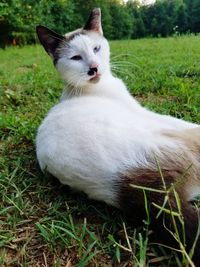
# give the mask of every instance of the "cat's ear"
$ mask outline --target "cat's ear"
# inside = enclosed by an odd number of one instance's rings
[[[48,54],[54,58],[55,58],[55,52],[60,43],[64,41],[65,39],[65,37],[56,33],[53,31],[44,26],[40,25],[39,25],[36,27],[36,31],[39,39],[41,43],[45,49]]]
[[[91,30],[96,32],[102,35],[103,35],[103,32],[101,24],[101,12],[100,8],[94,8],[91,13],[86,24],[85,25],[83,29],[86,30]]]

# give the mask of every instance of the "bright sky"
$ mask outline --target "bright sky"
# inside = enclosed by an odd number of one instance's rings
[[[154,0],[146,0],[145,2],[148,4],[154,3],[156,1]]]
[[[146,4],[150,4],[155,2],[155,0],[148,0],[142,1],[144,0],[138,0],[141,2],[145,2]],[[124,0],[124,2],[127,2],[129,0]]]

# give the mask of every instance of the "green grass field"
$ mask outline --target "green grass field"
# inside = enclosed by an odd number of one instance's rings
[[[59,99],[63,86],[63,84],[43,48],[39,46],[11,47],[0,51],[1,62],[0,69],[0,182],[0,266],[28,266],[33,267],[48,266],[80,266],[173,266],[188,266],[179,260],[174,252],[165,251],[162,247],[149,242],[145,225],[141,223],[138,228],[134,229],[121,212],[98,202],[88,200],[85,195],[73,192],[68,187],[60,185],[56,179],[41,172],[37,163],[35,152],[35,139],[37,128],[47,112]],[[153,110],[195,122],[200,123],[200,36],[189,36],[164,39],[149,39],[130,41],[119,41],[111,42],[112,61],[115,74],[121,77],[128,86],[132,94],[144,105]]]

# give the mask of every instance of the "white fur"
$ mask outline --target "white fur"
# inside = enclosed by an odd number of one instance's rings
[[[143,108],[129,93],[125,85],[120,79],[113,77],[110,71],[109,58],[109,47],[107,41],[101,36],[94,33],[76,36],[69,44],[70,50],[63,48],[63,54],[62,59],[58,60],[57,67],[63,77],[70,85],[67,86],[62,96],[62,101],[51,109],[38,131],[36,143],[37,145],[37,155],[41,168],[48,171],[58,178],[61,183],[70,185],[71,187],[85,192],[90,197],[95,199],[102,200],[112,205],[116,206],[116,189],[114,185],[119,178],[119,173],[126,171],[127,168],[134,167],[146,167],[150,164],[147,160],[148,155],[159,155],[162,151],[163,147],[169,149],[174,153],[178,150],[180,151],[183,145],[161,134],[162,130],[179,130],[196,127],[197,125],[168,116],[156,114]],[[97,62],[101,73],[101,80],[97,83],[91,83],[87,74],[88,66],[92,61]],[[84,60],[75,62],[69,59],[75,54],[81,54]],[[101,49],[97,55],[93,53],[94,46],[101,44]]]

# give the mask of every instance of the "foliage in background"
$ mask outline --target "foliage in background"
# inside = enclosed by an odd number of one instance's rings
[[[121,0],[75,0],[21,0],[0,0],[0,46],[4,46],[12,43],[23,44],[35,42],[35,26],[38,24],[43,24],[58,32],[63,34],[78,27],[82,26],[92,8],[97,7],[101,7],[103,15],[103,25],[105,36],[110,39],[117,39],[138,38],[146,36],[169,36],[173,34],[196,33],[200,32],[200,0],[157,0],[153,5],[141,5],[139,1],[130,0],[126,3]]]

